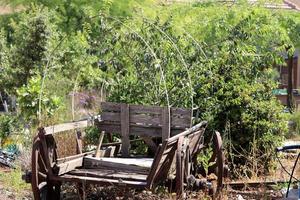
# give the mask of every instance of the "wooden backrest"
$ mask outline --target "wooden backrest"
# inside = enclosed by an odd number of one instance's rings
[[[101,109],[102,111],[101,116],[101,120],[98,124],[99,129],[108,133],[116,133],[121,135],[122,139],[122,154],[129,155],[129,135],[133,135],[140,136],[146,138],[160,137],[164,140],[179,133],[183,131],[187,128],[191,127],[191,109],[173,108],[154,106],[132,105],[121,103],[101,102]]]
[[[160,144],[158,148],[150,171],[147,180],[147,184],[150,189],[161,181],[165,180],[167,177],[174,158],[175,153],[178,148],[178,143],[180,138],[190,138],[190,136],[193,136],[193,138],[198,138],[202,137],[204,132],[207,125],[207,121],[203,121],[198,124],[183,132],[170,138],[165,140],[162,144]],[[192,148],[196,148],[197,144],[195,144]],[[198,142],[202,142],[199,139]]]

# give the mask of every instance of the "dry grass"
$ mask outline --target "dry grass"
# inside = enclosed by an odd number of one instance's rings
[[[20,11],[24,9],[22,6],[17,6],[19,7],[14,8],[8,5],[1,5],[0,3],[0,15],[10,14],[16,12]]]
[[[57,134],[53,134],[57,147],[58,158],[61,158],[77,154],[77,145],[76,140],[75,131],[68,131]]]

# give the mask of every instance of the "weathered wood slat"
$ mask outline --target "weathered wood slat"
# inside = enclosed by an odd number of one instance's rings
[[[177,148],[177,143],[170,143],[169,140],[165,140],[158,148],[150,171],[147,179],[148,187],[153,187],[159,183],[161,181],[166,179],[172,163],[174,158],[175,152]],[[164,152],[168,151],[168,153]]]
[[[174,136],[171,139],[170,137],[170,141],[174,141],[178,140],[178,138],[182,136],[186,136],[190,134],[200,130],[201,129],[205,129],[207,125],[207,122],[205,121],[203,121],[194,126],[179,134]]]
[[[144,113],[153,114],[160,114],[161,112],[162,107],[158,106],[140,105],[130,105],[130,112],[134,114],[140,114]],[[107,111],[112,112],[120,112],[121,110],[121,103],[103,102],[101,102],[101,108],[103,112]],[[172,107],[171,110],[171,115],[179,115],[190,116],[191,114],[191,109],[183,108],[176,108]]]
[[[96,149],[95,156],[97,158],[101,157],[100,156],[100,150],[104,136],[105,132],[103,130],[100,134],[98,142],[98,145]]]
[[[171,126],[170,117],[170,108],[168,107],[164,107],[162,110],[162,139],[163,141],[169,138],[170,136],[171,129],[170,124]]]
[[[181,195],[183,192],[183,180],[184,182],[183,173],[184,169],[183,164],[182,151],[182,147],[184,140],[184,136],[180,136],[178,139],[177,147],[176,160],[176,191],[177,197]]]
[[[189,118],[190,120],[191,116],[192,110],[190,109],[176,108],[172,107],[170,108],[171,116],[174,117],[178,117]]]
[[[134,115],[130,113],[130,124],[135,124],[133,123],[140,124],[145,124],[160,125],[162,124],[161,120],[162,120],[160,115],[156,115],[140,114],[137,115],[137,114]]]
[[[127,186],[131,186],[137,188],[145,188],[147,184],[145,181],[131,181],[123,180],[119,179],[119,180],[104,178],[99,178],[82,176],[78,176],[74,175],[64,174],[65,175],[51,177],[51,179],[55,181],[66,182],[78,182],[80,183],[84,182],[88,184],[91,183],[91,184],[104,185],[112,185],[117,184],[118,186],[122,186],[126,187]]]
[[[186,118],[171,117],[171,127],[184,127],[186,128],[191,126],[191,118],[189,117],[190,118],[184,117]]]
[[[101,120],[106,121],[119,122],[119,124],[121,120],[121,116],[120,112],[116,113],[117,112],[102,112],[101,116]]]
[[[98,168],[119,169],[123,169],[128,170],[137,171],[140,173],[148,173],[151,165],[151,159],[146,160],[142,160],[138,161],[140,159],[124,158],[96,158],[88,156],[84,158],[84,162],[83,165],[85,169],[93,169]]]
[[[149,126],[161,127],[163,123],[162,121],[162,117],[163,116],[159,115],[139,114],[137,115],[130,114],[130,124],[138,124],[142,125]],[[180,127],[185,128],[190,127],[191,121],[191,120],[190,116],[185,117],[179,116],[181,117],[175,116],[171,116],[171,126],[174,127]],[[111,122],[120,123],[121,120],[120,113],[107,112],[103,112],[101,115],[101,119],[106,122],[101,122],[104,123]]]
[[[80,158],[73,159],[62,163],[57,165],[56,166],[58,170],[56,173],[57,175],[61,175],[69,172],[79,167],[82,167],[83,163],[83,157],[78,157]]]
[[[97,126],[102,130],[112,130],[117,132],[115,133],[120,133],[120,123],[113,122],[109,121],[103,121],[97,124]],[[142,124],[138,124],[130,123],[130,128],[134,127],[150,129],[159,129],[161,131],[162,126],[160,125]],[[171,131],[175,131],[177,130],[183,132],[181,131],[186,130],[187,126],[175,126],[171,127]],[[109,128],[106,128],[106,126],[109,127]],[[112,127],[117,127],[115,128],[111,128]]]
[[[84,121],[73,122],[56,125],[50,126],[44,128],[47,136],[49,134],[54,134],[60,132],[68,131],[69,130],[85,128],[89,126],[89,121],[87,120],[82,120]]]
[[[153,162],[153,158],[121,158],[117,157],[111,158],[105,157],[101,158],[97,158],[89,156],[86,156],[85,159],[85,161],[90,161],[100,163],[107,162],[111,163],[120,164],[130,165],[144,167],[142,168],[148,169],[150,168]]]
[[[83,176],[95,177],[102,178],[107,178],[118,179],[127,180],[146,181],[147,177],[147,175],[129,171],[130,170],[120,170],[104,169],[98,170],[100,169],[75,169],[77,170],[70,171],[68,174]]]
[[[83,154],[78,154],[62,158],[58,158],[56,161],[56,164],[60,164],[74,159],[86,156],[86,155],[90,155],[95,153],[95,151],[88,151],[90,152],[81,153]]]
[[[136,105],[130,105],[130,113],[135,114],[145,114],[145,113],[149,114],[153,114],[160,115],[161,113],[161,111],[162,107],[156,106],[152,106]]]
[[[106,102],[101,102],[101,109],[103,112],[107,111],[112,112],[110,111],[116,112],[120,112],[121,110],[121,105],[120,103]]]
[[[129,134],[130,136],[129,130],[130,132],[129,125],[129,105],[127,104],[121,104],[121,130],[122,144],[121,151],[122,157],[128,157],[130,153],[129,151],[130,147],[130,143]]]
[[[130,131],[129,130],[130,135],[145,136],[157,137],[161,137],[161,128],[146,127],[138,126],[131,126],[129,127]],[[117,133],[121,134],[121,127],[120,125],[106,124],[100,124],[99,127],[99,129],[104,131],[107,132],[113,133]]]

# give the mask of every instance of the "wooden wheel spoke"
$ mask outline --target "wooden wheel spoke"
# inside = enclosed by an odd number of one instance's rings
[[[42,172],[47,173],[47,168],[43,157],[40,151],[38,154],[38,170]]]
[[[38,177],[39,183],[40,183],[47,180],[47,175],[41,172],[38,172]]]

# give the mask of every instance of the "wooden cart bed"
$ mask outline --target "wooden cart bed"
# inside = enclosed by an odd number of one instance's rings
[[[203,142],[204,132],[208,122],[204,121],[190,128],[191,120],[191,111],[187,109],[155,107],[110,103],[102,103],[103,110],[99,121],[95,122],[100,131],[106,131],[106,133],[118,133],[121,137],[121,157],[108,157],[94,158],[95,151],[82,153],[82,141],[80,129],[89,126],[89,121],[84,121],[69,123],[65,126],[63,125],[40,128],[37,136],[34,141],[32,151],[32,174],[30,180],[35,199],[37,200],[41,199],[41,192],[47,188],[47,199],[59,199],[60,185],[64,182],[75,182],[82,184],[113,185],[152,189],[160,183],[164,181],[175,171],[176,179],[176,190],[179,197],[183,191],[184,177],[189,174],[190,164],[197,154],[203,147]],[[57,151],[57,147],[54,135],[63,131],[76,129],[75,136],[76,136],[77,154],[65,157],[59,157]],[[130,135],[140,136],[150,148],[156,152],[154,158],[130,158]],[[162,139],[162,143],[157,146],[153,137]]]

